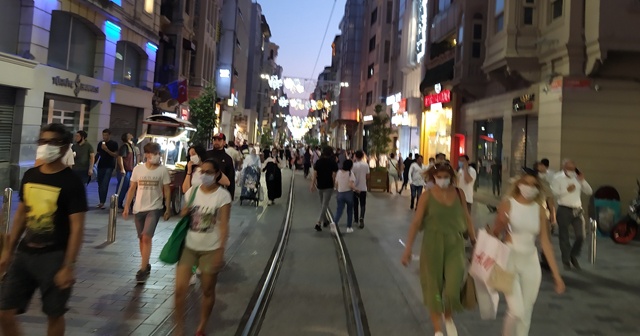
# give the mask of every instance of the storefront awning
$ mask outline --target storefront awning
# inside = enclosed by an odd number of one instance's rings
[[[452,59],[448,61],[431,69],[428,69],[420,85],[420,89],[424,94],[424,91],[430,87],[432,87],[436,84],[449,81],[454,78],[454,69],[455,61],[456,60]]]

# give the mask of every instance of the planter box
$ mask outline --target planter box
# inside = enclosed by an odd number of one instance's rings
[[[369,191],[376,189],[376,190],[389,191],[389,182],[388,173],[385,169],[385,171],[371,171],[369,180],[367,182],[368,187]]]

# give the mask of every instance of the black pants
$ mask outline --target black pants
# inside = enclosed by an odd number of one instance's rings
[[[354,197],[354,207],[353,205],[354,219],[357,220],[363,220],[365,215],[366,209],[366,203],[367,193],[366,191],[363,191],[359,192],[355,192],[353,193]],[[360,216],[358,216],[359,212],[360,209]]]
[[[305,163],[304,166],[304,177],[307,178],[309,173],[310,167],[311,167],[310,163]]]
[[[408,173],[403,173],[403,182],[402,186],[400,190],[401,191],[405,190],[405,189],[408,184]]]

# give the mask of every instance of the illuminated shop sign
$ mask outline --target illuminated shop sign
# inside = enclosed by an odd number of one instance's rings
[[[407,112],[402,112],[404,113],[399,113],[393,116],[391,119],[392,124],[396,126],[409,125],[409,117]]]
[[[532,110],[533,108],[533,103],[535,100],[535,94],[526,94],[519,97],[514,98],[513,101],[513,112],[517,112],[525,110]]]
[[[426,49],[426,34],[428,15],[428,0],[420,0],[418,3],[418,21],[417,25],[416,46],[416,62],[419,63],[421,62],[425,55]]]
[[[431,94],[424,97],[424,105],[425,107],[429,107],[434,104],[443,103],[447,103],[451,101],[451,94],[450,90],[443,90],[440,92],[435,94]]]
[[[395,94],[387,97],[386,100],[386,105],[389,106],[390,106],[396,103],[399,103],[402,98],[402,94],[401,93],[397,93]]]

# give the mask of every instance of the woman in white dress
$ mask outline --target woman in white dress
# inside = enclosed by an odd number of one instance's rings
[[[508,307],[504,321],[503,336],[527,336],[529,332],[534,304],[537,298],[541,282],[541,269],[536,246],[536,239],[540,239],[540,245],[552,272],[555,284],[555,291],[560,294],[564,292],[565,285],[560,275],[554,255],[547,228],[547,218],[545,209],[542,204],[546,200],[536,171],[523,167],[523,173],[513,184],[509,192],[498,208],[496,221],[492,231],[496,237],[504,237],[504,241],[511,249],[507,270],[515,275],[511,295],[505,295]]]

